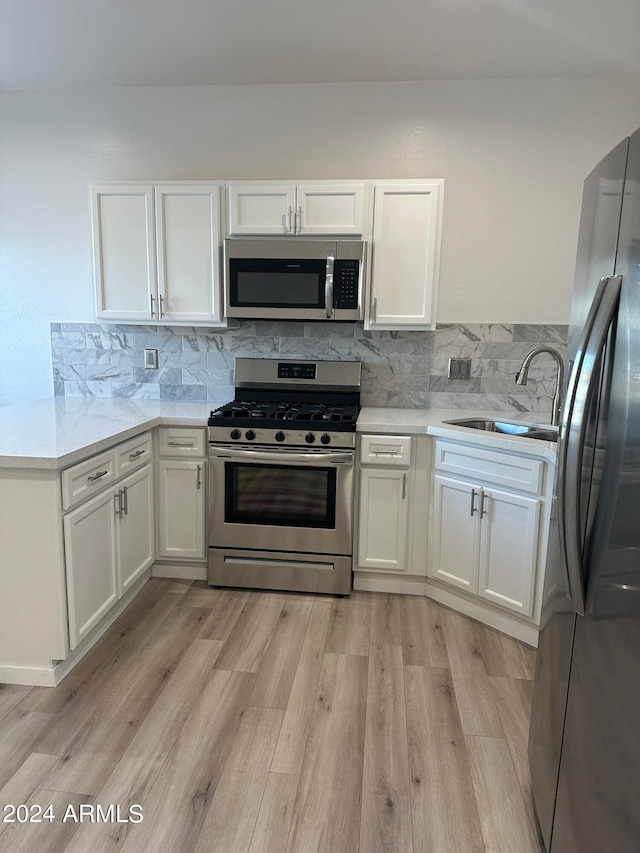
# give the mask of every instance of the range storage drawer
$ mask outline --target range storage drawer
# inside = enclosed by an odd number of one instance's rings
[[[75,506],[84,500],[99,492],[105,487],[113,483],[117,478],[116,449],[111,449],[88,459],[63,471],[61,476],[62,482],[62,494],[63,508],[67,510]]]
[[[512,489],[537,494],[541,494],[543,482],[544,462],[532,458],[517,456],[510,452],[495,451],[476,446],[468,446],[452,442],[436,440],[435,463],[436,469],[466,478],[473,477]]]
[[[205,430],[196,428],[161,427],[158,432],[159,440],[159,457],[183,458],[205,457]]]
[[[128,441],[116,447],[117,477],[119,478],[135,470],[145,464],[152,459],[152,437],[150,431]]]
[[[365,434],[361,437],[360,459],[361,464],[380,466],[409,467],[411,462],[411,436],[370,435]]]

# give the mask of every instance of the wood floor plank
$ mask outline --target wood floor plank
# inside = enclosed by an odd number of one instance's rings
[[[119,803],[125,813],[131,805],[144,802],[198,697],[213,673],[216,658],[223,646],[222,641],[195,640],[185,653],[173,674],[95,800],[105,808],[112,803]],[[128,825],[102,824],[98,826],[87,825],[80,828],[65,853],[104,852],[114,853],[124,844],[128,831]]]
[[[362,813],[360,839],[360,850],[369,853],[389,853],[400,850],[404,853],[412,853],[410,776],[406,722],[402,647],[393,645],[378,646],[373,646],[369,660],[367,699],[365,748],[362,793]]]
[[[371,615],[370,642],[371,646],[402,645],[402,634],[401,630],[399,596],[390,594],[378,593],[371,596]]]
[[[207,853],[216,848],[227,853],[246,853],[250,845],[262,799],[269,775],[269,769],[277,741],[284,712],[280,709],[249,707],[246,712],[239,727],[231,750],[202,827],[195,849],[195,853]]]
[[[367,676],[367,659],[358,655],[325,654],[305,754],[287,849],[288,853],[302,853],[313,850],[319,853],[353,853],[359,849],[360,823],[365,732]]]
[[[34,711],[23,711],[15,707],[5,715],[0,726],[0,788],[3,788],[20,768],[30,754],[36,750],[36,744],[42,739],[43,733],[55,722],[55,715]]]
[[[234,626],[216,663],[216,668],[234,671],[257,672],[267,650],[284,604],[283,597],[255,593],[245,604]]]
[[[221,591],[213,588],[204,581],[193,581],[178,603],[178,606],[188,606],[202,608],[206,608],[211,610],[215,607],[221,596]]]
[[[494,696],[477,641],[475,626],[473,621],[445,607],[440,607],[442,620],[462,729],[465,734],[494,737],[503,737],[504,735]]]
[[[528,755],[528,742],[533,692],[533,684],[530,680],[490,677],[490,682],[493,689],[506,738],[531,822],[535,827]]]
[[[490,676],[533,680],[535,674],[535,650],[521,642],[487,626],[475,622],[474,629],[477,643],[488,675]]]
[[[288,774],[270,773],[266,784],[248,853],[281,853],[286,850],[287,841],[289,834],[297,790],[300,777]]]
[[[31,691],[32,687],[21,685],[13,685],[0,683],[0,721],[9,711],[18,706],[24,708],[23,702]]]
[[[128,670],[120,679],[95,716],[88,720],[60,757],[59,761],[44,781],[44,786],[59,790],[98,794],[174,671],[187,648],[199,631],[207,612],[192,608],[180,608],[173,611],[154,636],[154,642],[145,647]]]
[[[536,835],[529,819],[506,740],[501,738],[466,736],[466,741],[474,787],[479,807],[480,820],[487,850],[497,853],[540,853]]]
[[[250,592],[243,590],[219,590],[218,599],[199,636],[202,639],[227,640],[234,626],[249,598]]]
[[[24,761],[0,791],[0,810],[7,804],[16,804],[26,803],[36,789],[40,786],[43,779],[57,760],[58,756],[36,753],[31,753]],[[9,824],[0,821],[0,835],[8,828]],[[5,815],[1,812],[0,817]]]
[[[122,848],[123,853],[139,853],[144,850],[177,853],[191,853],[195,844],[224,767],[239,725],[247,709],[250,695],[255,679],[254,674],[214,669],[210,679],[194,705],[173,747],[143,804],[144,821],[130,828]]]
[[[451,671],[443,668],[405,666],[408,738],[410,758],[413,841],[416,853],[433,850],[439,853],[468,853],[484,851],[484,844],[468,759],[457,707]]]
[[[313,601],[312,610],[295,674],[281,731],[271,768],[273,772],[295,775],[299,775],[302,765],[322,662],[331,614],[332,600],[324,598],[318,598]]]
[[[440,668],[449,666],[448,654],[443,630],[440,609],[437,603],[425,597],[417,596],[401,596],[399,604],[402,633],[402,640],[404,660],[405,665],[431,666]]]
[[[301,600],[285,599],[267,651],[262,661],[251,699],[251,704],[256,706],[286,709],[312,609],[313,599],[309,597]]]
[[[93,801],[91,796],[84,794],[77,794],[40,789],[36,789],[28,798],[26,805],[30,807],[40,806],[43,811],[50,805],[55,819],[51,821],[47,820],[41,823],[15,823],[8,825],[6,830],[0,837],[0,853],[32,853],[37,850],[41,853],[56,853],[63,850],[81,825],[78,819],[80,804],[91,805]],[[69,812],[69,806],[73,811]]]
[[[326,652],[331,653],[368,656],[369,645],[371,614],[371,595],[353,591],[349,598],[338,598],[332,601],[331,616],[326,646]]]

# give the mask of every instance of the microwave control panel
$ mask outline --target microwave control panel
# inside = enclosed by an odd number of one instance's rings
[[[334,266],[334,295],[333,300],[335,309],[358,309],[358,294],[359,264],[359,260],[340,260],[336,259]]]

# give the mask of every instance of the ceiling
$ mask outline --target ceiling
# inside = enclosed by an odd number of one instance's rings
[[[4,89],[86,87],[402,81],[491,78],[640,76],[640,0],[298,0],[28,0],[0,0],[0,87]]]

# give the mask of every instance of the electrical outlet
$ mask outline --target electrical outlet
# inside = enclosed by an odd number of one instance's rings
[[[465,358],[456,359],[450,357],[448,365],[448,378],[455,380],[469,380],[471,373],[471,359]]]
[[[144,363],[145,369],[158,369],[158,349],[144,349]]]

